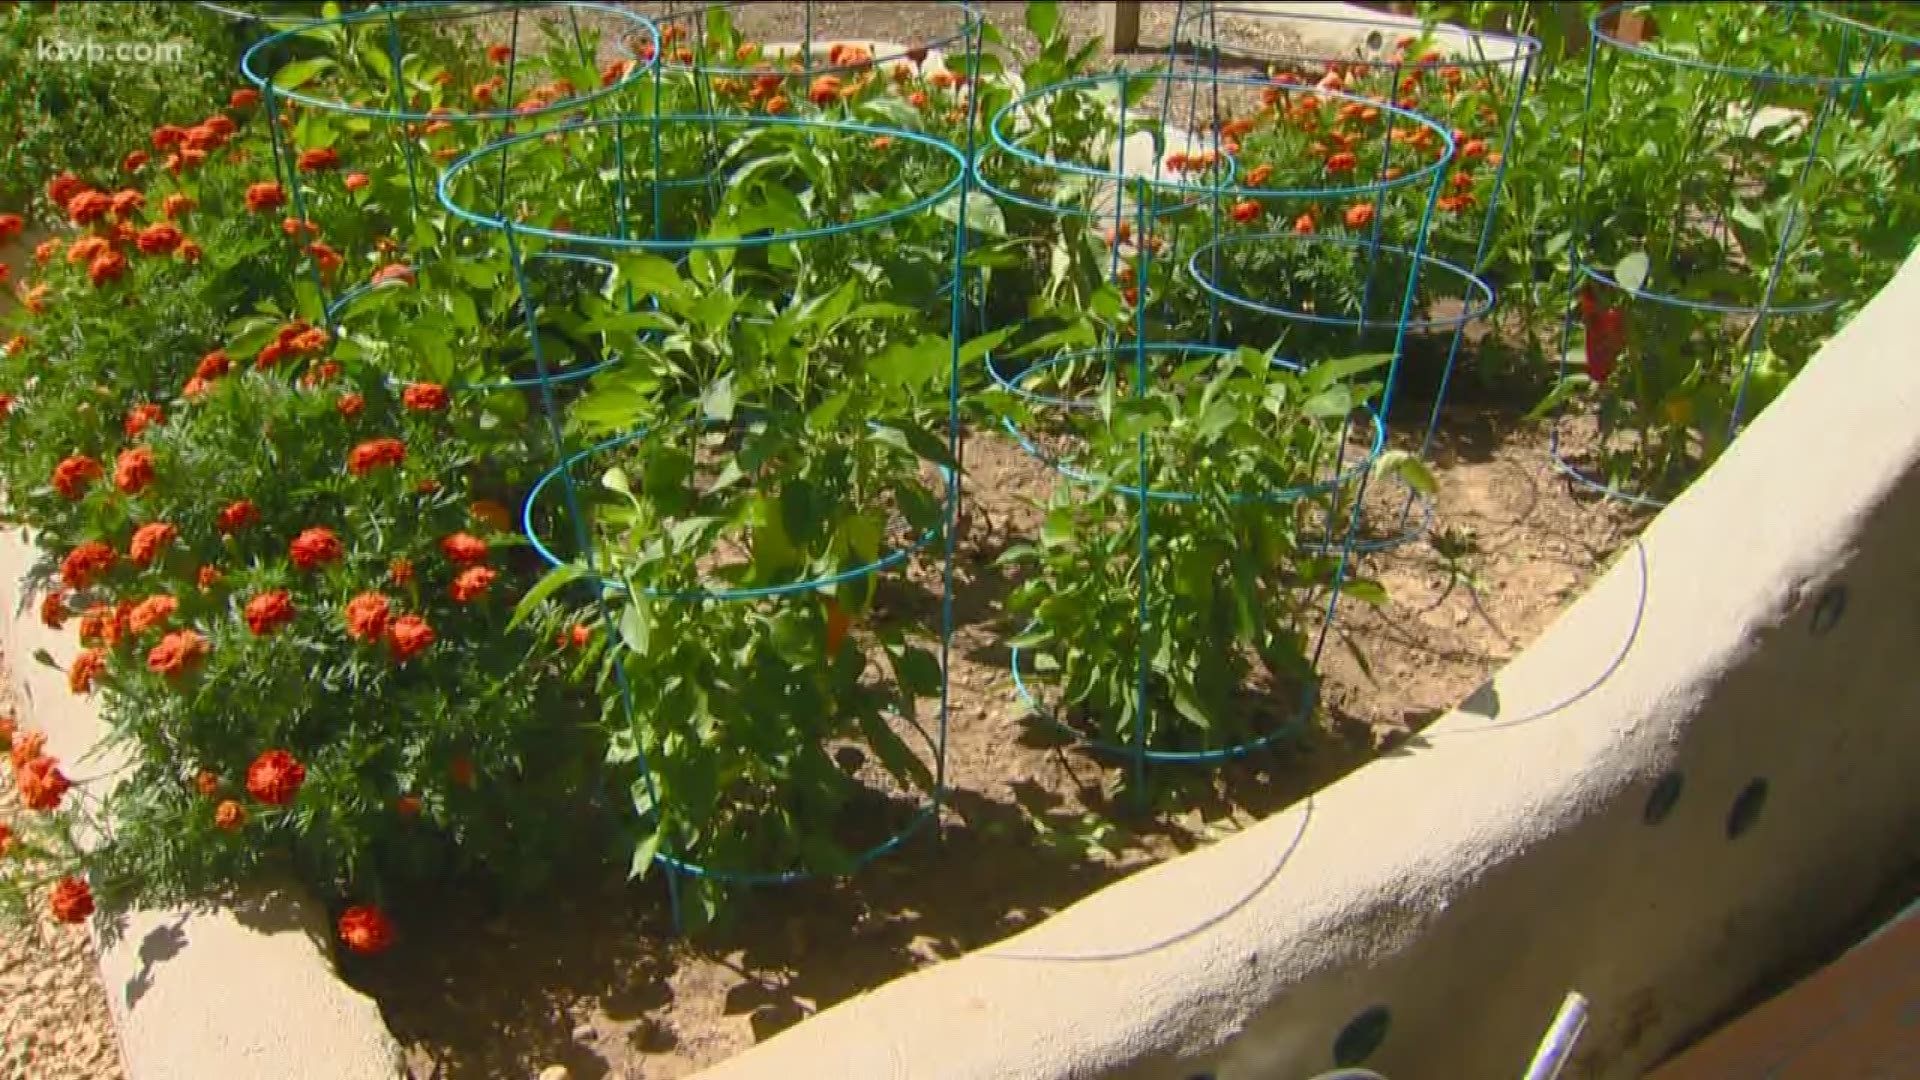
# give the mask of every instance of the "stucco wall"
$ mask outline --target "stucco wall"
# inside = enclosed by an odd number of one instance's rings
[[[1824,351],[1744,437],[1535,643],[1420,740],[1242,834],[1114,885],[1011,940],[848,1001],[701,1075],[712,1080],[807,1077],[1287,1079],[1332,1068],[1336,1041],[1385,1028],[1366,1065],[1396,1080],[1518,1077],[1567,989],[1591,998],[1593,1013],[1568,1077],[1634,1077],[1761,982],[1801,959],[1878,897],[1920,852],[1920,421],[1920,257]]]

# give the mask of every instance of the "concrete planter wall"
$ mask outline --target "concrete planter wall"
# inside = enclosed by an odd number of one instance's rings
[[[1566,990],[1580,989],[1594,1010],[1570,1077],[1633,1077],[1860,911],[1920,853],[1920,678],[1920,364],[1920,257],[1815,360],[1787,394],[1536,643],[1418,741],[1247,832],[1116,884],[1005,943],[915,974],[834,1008],[703,1074],[715,1080],[751,1078],[1304,1078],[1354,1058],[1396,1080],[1517,1077]],[[270,896],[198,912],[141,912],[101,961],[133,1078],[386,1078],[400,1073],[399,1054],[372,1004],[333,977],[322,915],[287,889]],[[65,663],[74,645],[39,626],[17,592],[32,549],[13,533],[0,539],[0,584],[9,592],[4,644],[27,716],[72,761],[100,736],[98,714],[29,656],[40,647]]]

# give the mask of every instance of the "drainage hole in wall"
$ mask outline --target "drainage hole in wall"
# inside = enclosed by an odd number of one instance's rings
[[[1682,774],[1676,771],[1665,774],[1656,784],[1650,793],[1644,808],[1643,814],[1645,823],[1649,825],[1658,825],[1668,817],[1682,792],[1684,782]]]
[[[1833,629],[1844,614],[1847,606],[1848,594],[1846,587],[1840,584],[1835,584],[1824,590],[1816,603],[1811,616],[1811,633],[1815,636],[1821,636]]]
[[[1376,1005],[1360,1013],[1343,1028],[1334,1042],[1333,1055],[1335,1065],[1343,1067],[1360,1064],[1373,1054],[1386,1039],[1391,1023],[1391,1012],[1385,1005]]]
[[[1768,785],[1765,780],[1756,778],[1747,784],[1737,796],[1729,813],[1726,826],[1728,838],[1733,840],[1748,831],[1757,820],[1767,799]]]

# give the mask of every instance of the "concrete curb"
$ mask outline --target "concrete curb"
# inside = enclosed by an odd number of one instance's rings
[[[290,886],[259,887],[236,901],[201,908],[134,911],[111,946],[93,929],[124,1065],[132,1080],[390,1080],[405,1075],[402,1054],[373,1001],[341,982],[331,959],[329,923],[325,909]],[[46,731],[50,748],[73,778],[108,785],[118,763],[106,755],[87,756],[108,731],[93,700],[70,693],[63,673],[32,659],[42,649],[64,667],[78,650],[71,630],[55,632],[41,624],[20,583],[39,553],[22,530],[0,530],[0,638],[23,723]]]

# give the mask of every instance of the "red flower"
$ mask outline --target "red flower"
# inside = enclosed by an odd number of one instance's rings
[[[416,795],[406,794],[396,798],[394,802],[394,809],[401,817],[409,819],[416,818],[422,810],[422,800]]]
[[[162,595],[155,595],[140,602],[133,607],[128,616],[128,628],[135,634],[162,627],[177,612],[178,602],[173,597]]]
[[[296,614],[296,609],[287,590],[273,590],[256,596],[249,600],[244,609],[244,618],[251,632],[257,636],[264,636],[291,622]]]
[[[15,787],[23,805],[36,812],[50,812],[58,808],[65,794],[71,787],[70,781],[59,769],[57,759],[43,755],[32,758],[15,769]]]
[[[221,533],[230,534],[258,522],[260,515],[255,505],[249,500],[242,499],[231,503],[220,511],[217,518],[217,527]]]
[[[135,438],[151,427],[163,425],[165,421],[165,413],[160,405],[152,403],[144,403],[133,408],[123,422],[123,431],[130,438]]]
[[[192,666],[203,660],[209,650],[209,644],[201,634],[192,630],[177,630],[167,634],[149,652],[147,662],[149,670],[168,678],[176,678]]]
[[[262,803],[278,806],[286,805],[295,798],[306,777],[306,769],[287,750],[273,749],[261,753],[249,766],[246,773],[245,787],[251,796]]]
[[[388,639],[391,650],[396,660],[403,663],[418,655],[435,642],[437,636],[425,619],[417,615],[404,615],[394,621],[389,630]]]
[[[343,261],[341,255],[329,245],[322,241],[314,241],[307,246],[307,252],[314,258],[316,263],[324,274],[330,274],[337,270]]]
[[[496,43],[488,46],[486,52],[488,60],[495,64],[506,64],[511,58],[514,52],[509,45]]]
[[[347,464],[349,472],[357,476],[363,476],[379,468],[396,467],[405,462],[406,446],[401,440],[392,438],[379,438],[360,443],[350,451]]]
[[[375,906],[361,905],[347,908],[338,919],[337,929],[341,942],[353,952],[364,955],[374,955],[383,952],[391,946],[393,939],[393,928],[387,917]]]
[[[219,792],[221,784],[219,776],[210,770],[202,769],[196,773],[194,780],[195,788],[201,796],[210,798]]]
[[[112,210],[113,202],[110,196],[100,192],[89,190],[81,190],[67,201],[65,208],[72,221],[77,225],[87,225],[104,217]]]
[[[99,462],[85,455],[73,455],[62,460],[56,467],[52,476],[52,485],[59,494],[70,501],[77,501],[83,497],[88,486],[103,475],[103,468]]]
[[[388,578],[395,586],[404,586],[409,584],[414,580],[415,572],[411,560],[404,558],[396,558],[391,561],[388,572]]]
[[[88,266],[88,278],[95,287],[100,287],[117,280],[124,276],[128,265],[125,256],[117,251],[108,251],[95,257]]]
[[[229,107],[236,110],[253,108],[260,101],[260,92],[256,89],[248,87],[234,90],[230,95]]]
[[[1293,230],[1296,234],[1305,235],[1313,233],[1316,227],[1315,221],[1311,213],[1303,213],[1293,222]]]
[[[223,575],[217,566],[209,565],[202,565],[197,572],[196,582],[199,589],[204,592],[208,590],[222,579]]]
[[[366,592],[353,597],[344,608],[349,637],[366,642],[376,642],[385,637],[391,622],[391,606],[388,598],[377,592]]]
[[[207,380],[218,378],[226,374],[230,369],[230,360],[224,350],[215,350],[202,357],[197,366],[194,377]]]
[[[99,541],[86,541],[72,549],[62,562],[61,577],[63,584],[74,589],[83,589],[89,586],[117,560],[117,553],[108,545]]]
[[[443,538],[440,544],[442,552],[450,561],[460,564],[474,564],[484,561],[488,554],[488,545],[485,541],[464,532],[459,532]]]
[[[1332,154],[1326,161],[1326,170],[1330,173],[1352,172],[1357,164],[1357,158],[1353,153],[1345,151]]]
[[[49,181],[45,189],[48,199],[54,204],[64,209],[73,197],[86,189],[86,184],[70,171],[64,171]]]
[[[302,172],[318,172],[337,168],[340,162],[338,153],[332,147],[319,147],[305,150],[300,153],[296,161],[296,168]]]
[[[56,589],[44,595],[40,600],[39,615],[42,622],[49,629],[58,630],[62,629],[69,614],[66,604],[67,589]]]
[[[56,883],[49,894],[49,910],[56,921],[67,924],[78,924],[87,920],[95,912],[95,904],[87,883],[78,877],[67,876]]]
[[[214,821],[217,828],[229,832],[235,832],[243,827],[247,819],[247,811],[237,801],[229,799],[221,801],[216,808]]]
[[[111,198],[111,204],[114,215],[122,220],[131,217],[145,206],[145,197],[137,190],[127,189],[115,193]]]
[[[42,756],[46,741],[45,733],[37,731],[22,731],[17,729],[9,735],[10,764],[17,770],[36,758]]]
[[[345,417],[352,418],[362,412],[365,406],[365,399],[360,393],[348,393],[341,396],[336,403],[337,410]]]
[[[469,603],[485,595],[498,576],[497,572],[485,566],[473,566],[461,571],[451,583],[450,594],[455,601],[461,603]]]
[[[135,564],[144,568],[152,563],[162,549],[174,541],[178,534],[175,526],[165,523],[148,523],[135,530],[129,546],[129,557]]]
[[[6,856],[11,848],[13,841],[12,829],[4,823],[0,823],[0,857]]]
[[[246,190],[245,201],[249,210],[256,213],[270,211],[285,204],[285,193],[277,182],[261,182],[250,185]]]
[[[1354,229],[1364,228],[1374,220],[1375,214],[1375,207],[1370,203],[1359,203],[1348,207],[1344,215],[1344,220],[1347,227]]]
[[[1262,207],[1258,202],[1251,200],[1242,200],[1234,204],[1231,208],[1231,216],[1237,223],[1249,223],[1257,220],[1262,215]]]
[[[1626,346],[1626,332],[1625,311],[1619,307],[1600,305],[1594,297],[1590,285],[1583,284],[1580,299],[1582,319],[1586,331],[1585,344],[1585,367],[1590,379],[1597,383],[1605,382],[1613,372],[1619,356]]]
[[[327,563],[339,560],[344,554],[343,546],[335,534],[325,527],[314,527],[301,532],[290,545],[290,559],[300,570],[310,570]]]
[[[367,174],[353,171],[345,176],[343,182],[345,189],[350,192],[358,191],[370,185],[371,181]]]
[[[136,495],[145,490],[152,482],[155,476],[152,450],[143,446],[122,451],[117,457],[114,475],[115,486],[126,495]]]
[[[0,243],[22,233],[24,229],[24,219],[21,215],[12,213],[0,214]]]
[[[463,755],[455,758],[449,763],[449,777],[459,786],[470,789],[475,786],[476,776],[474,767],[470,759]]]
[[[415,383],[405,388],[402,397],[403,404],[409,410],[423,412],[436,411],[447,408],[449,401],[449,394],[445,387],[430,383]]]
[[[70,691],[75,694],[85,694],[91,691],[99,675],[105,671],[107,664],[106,654],[100,649],[85,649],[76,655],[68,671],[68,679]]]
[[[1264,164],[1256,167],[1247,174],[1246,179],[1247,183],[1255,187],[1263,186],[1273,173],[1273,166],[1269,164]]]

